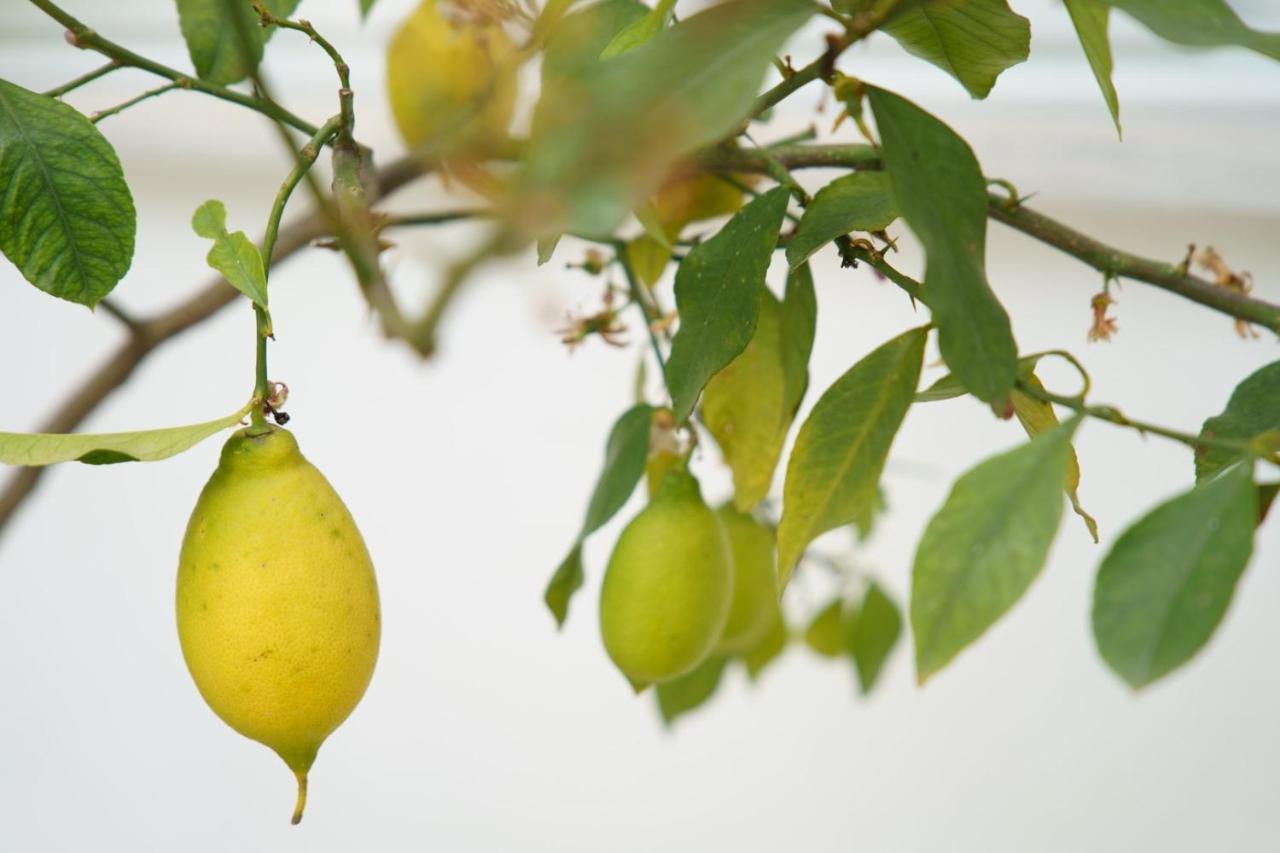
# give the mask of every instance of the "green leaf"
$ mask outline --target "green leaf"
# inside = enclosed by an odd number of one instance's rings
[[[628,409],[615,423],[608,438],[603,469],[592,494],[582,527],[570,551],[553,575],[544,593],[544,600],[561,626],[567,616],[568,604],[575,591],[582,586],[583,574],[581,559],[581,545],[589,535],[609,521],[628,500],[645,471],[653,413],[652,406],[641,404]]]
[[[788,423],[793,419],[807,390],[809,382],[808,368],[815,336],[817,305],[812,274],[808,264],[803,264],[789,271],[782,306],[782,356],[785,382],[784,409]]]
[[[551,260],[558,245],[563,235],[559,234],[552,235],[540,238],[536,241],[537,265],[540,266],[544,265]]]
[[[805,548],[820,534],[860,519],[877,499],[877,487],[893,440],[911,403],[920,375],[927,330],[919,327],[890,340],[854,365],[823,394],[800,429],[788,465],[784,487],[783,509],[778,532],[779,589],[784,588]]]
[[[1015,415],[1029,437],[1033,438],[1040,433],[1056,427],[1059,423],[1053,405],[1016,389],[1011,396]],[[1074,511],[1082,520],[1095,543],[1099,542],[1097,523],[1089,513],[1085,511],[1080,503],[1078,493],[1081,473],[1075,450],[1071,447],[1068,458],[1066,482],[1066,491]],[[1030,373],[1022,380],[1043,392],[1044,387],[1034,373]]]
[[[901,633],[902,619],[898,608],[877,583],[871,582],[859,607],[845,614],[844,639],[846,649],[853,659],[861,690],[864,695],[872,690],[884,664],[896,644]]]
[[[377,0],[359,0],[359,10],[362,21],[366,19],[371,11],[376,1]]]
[[[680,322],[666,367],[667,384],[672,396],[675,417],[678,424],[689,417],[706,382],[744,350],[754,334],[762,291],[789,199],[788,189],[776,187],[745,206],[713,237],[690,250],[679,267],[675,282],[675,293]]]
[[[985,461],[958,478],[944,505],[930,521],[919,544],[914,561],[910,613],[915,642],[918,682],[923,683],[996,622],[1023,594],[1040,572],[1060,522],[1071,436],[1079,421],[1075,419],[1040,434],[1023,446]]]
[[[1234,390],[1224,410],[1219,414],[1205,421],[1200,432],[1202,438],[1229,440],[1247,442],[1266,432],[1280,430],[1280,360],[1261,368],[1242,381]],[[1240,454],[1217,448],[1197,449],[1195,461],[1197,482],[1215,474],[1241,458]]]
[[[620,31],[609,43],[600,55],[601,60],[609,59],[627,52],[649,41],[663,29],[672,16],[676,0],[658,0],[657,5],[644,17],[634,20]]]
[[[853,231],[878,231],[888,226],[897,216],[888,188],[887,179],[883,173],[867,171],[853,173],[836,179],[817,192],[805,212],[786,250],[789,266],[795,267],[807,260],[826,244]]]
[[[882,137],[883,162],[897,209],[926,249],[924,296],[939,331],[939,345],[946,364],[972,394],[987,403],[1002,404],[1015,381],[1017,351],[1007,315],[985,279],[985,250],[987,215],[986,183],[970,146],[944,124],[901,96],[870,86],[867,93]]]
[[[0,79],[0,250],[15,264],[24,277],[36,287],[56,297],[92,307],[110,292],[129,269],[134,249],[136,217],[133,201],[118,158],[111,146],[88,119],[67,105]]]
[[[1144,687],[1185,663],[1203,647],[1223,617],[1252,551],[1258,499],[1248,464],[1240,464],[1154,509],[1122,534],[1099,568],[1094,594],[1092,622],[1099,651],[1110,667],[1133,688]]]
[[[843,601],[837,598],[824,607],[813,619],[804,634],[804,642],[812,650],[824,657],[835,658],[841,656],[845,650],[845,642],[843,622]]]
[[[236,0],[230,5],[227,0],[176,0],[181,30],[198,77],[211,83],[230,84],[242,80],[256,69],[262,58],[265,44],[274,31],[275,27],[263,28],[259,16],[253,9],[251,0]],[[288,17],[298,5],[299,0],[263,0],[263,4],[275,17]],[[232,7],[238,10],[241,24],[237,25]],[[248,37],[246,46],[241,34],[241,26]]]
[[[744,351],[707,383],[701,408],[703,422],[720,447],[734,480],[734,504],[740,511],[749,512],[768,494],[791,419],[785,407],[786,381],[782,352],[782,305],[770,291],[762,289],[755,333]]]
[[[893,16],[881,29],[896,39],[905,50],[939,67],[957,79],[974,98],[986,98],[1001,71],[1027,60],[1030,44],[1030,22],[1012,11],[1006,0],[928,0]]]
[[[656,685],[656,699],[662,719],[667,726],[671,726],[677,718],[697,709],[713,696],[720,682],[728,660],[723,657],[714,657],[706,661],[684,676]]]
[[[1119,114],[1118,97],[1112,80],[1113,62],[1108,32],[1110,8],[1101,0],[1064,0],[1084,52],[1115,124],[1118,136],[1122,136]]]
[[[749,115],[756,95],[775,55],[792,33],[813,15],[816,7],[807,0],[727,0],[661,31],[647,43],[623,55],[585,67],[578,73],[551,76],[537,110],[522,179],[523,198],[516,211],[534,206],[545,226],[590,235],[608,234],[668,177],[672,164],[695,149],[719,140],[736,129]],[[558,199],[558,208],[545,212]]]
[[[748,676],[752,681],[756,681],[767,667],[777,660],[785,649],[790,639],[787,627],[779,609],[769,631],[755,647],[741,654],[740,657],[746,667]]]
[[[183,452],[216,433],[238,424],[248,411],[247,407],[230,415],[207,422],[171,428],[103,434],[37,434],[0,432],[0,464],[37,467],[77,460],[89,464],[110,464],[135,461],[149,462],[162,460]]]
[[[1102,0],[1108,4],[1132,16],[1158,36],[1176,44],[1200,47],[1241,46],[1275,59],[1280,59],[1280,33],[1255,30],[1245,25],[1224,0],[1181,0],[1175,3],[1168,0]]]
[[[226,225],[226,211],[222,201],[208,200],[196,210],[191,221],[192,227],[197,235],[212,240],[214,244],[206,256],[206,261],[211,268],[221,273],[231,285],[257,305],[267,309],[267,285],[264,265],[259,248],[241,231],[228,233]]]

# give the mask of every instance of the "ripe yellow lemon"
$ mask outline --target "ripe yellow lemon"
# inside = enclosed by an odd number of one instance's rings
[[[734,570],[733,594],[729,617],[717,647],[724,654],[737,654],[750,650],[763,640],[779,617],[773,533],[749,515],[739,512],[729,504],[716,511],[730,545]]]
[[[451,154],[460,148],[481,145],[504,136],[512,113],[516,91],[516,50],[502,28],[496,23],[465,19],[465,15],[447,16],[451,4],[424,0],[399,28],[388,47],[386,76],[391,109],[405,143],[413,149],[431,148],[434,154]]]
[[[708,656],[719,638],[729,614],[733,580],[730,552],[718,519],[703,501],[696,481],[687,471],[677,468],[666,473],[655,497],[624,529],[610,559],[603,583],[600,608],[601,631],[607,654],[637,689],[674,678],[692,670]]]
[[[307,775],[322,742],[355,708],[370,681],[378,652],[381,625],[378,591],[370,556],[349,511],[323,475],[303,457],[292,434],[282,428],[248,428],[233,435],[224,446],[219,465],[204,488],[189,521],[180,556],[176,597],[178,632],[185,661],[199,691],[212,710],[236,731],[275,750],[298,779],[298,800],[292,822],[299,822],[305,802]]]

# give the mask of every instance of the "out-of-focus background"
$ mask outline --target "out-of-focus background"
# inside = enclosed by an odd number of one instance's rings
[[[635,698],[603,654],[594,602],[604,562],[630,507],[587,546],[588,583],[559,634],[541,602],[542,586],[576,531],[612,419],[630,402],[636,354],[591,343],[568,355],[553,334],[567,311],[594,307],[599,283],[564,268],[584,247],[566,243],[553,263],[535,270],[531,256],[485,267],[447,320],[439,357],[426,365],[379,336],[340,256],[312,249],[274,273],[272,376],[289,382],[295,433],[353,510],[377,563],[385,606],[382,660],[365,701],[320,753],[305,823],[288,827],[294,781],[275,755],[229,731],[200,700],[182,664],[172,615],[176,555],[188,512],[218,455],[217,439],[165,464],[55,469],[0,542],[0,849],[8,851],[657,851],[1274,851],[1280,848],[1280,712],[1279,527],[1262,528],[1251,566],[1216,637],[1191,665],[1137,696],[1103,667],[1087,624],[1094,570],[1109,543],[1135,517],[1192,482],[1186,449],[1092,422],[1078,436],[1083,500],[1103,527],[1100,548],[1068,513],[1045,572],[1011,614],[923,689],[914,686],[909,644],[899,648],[876,695],[859,701],[850,669],[794,648],[754,686],[736,669],[711,705],[664,731],[649,696]],[[908,94],[971,140],[987,174],[1010,179],[1044,211],[1137,253],[1175,260],[1190,242],[1213,244],[1235,268],[1253,271],[1259,296],[1280,300],[1280,66],[1241,50],[1190,52],[1158,43],[1118,13],[1112,20],[1125,141],[1119,142],[1060,3],[1015,0],[1033,29],[1031,61],[1004,73],[987,102],[971,102],[956,82],[880,37],[846,55],[845,70]],[[1118,292],[1118,338],[1085,344],[1099,274],[1000,225],[991,226],[988,267],[1024,350],[1070,347],[1093,372],[1097,400],[1118,403],[1131,415],[1191,430],[1222,407],[1232,385],[1279,354],[1273,337],[1241,341],[1227,319],[1136,282]],[[232,226],[257,234],[288,160],[261,117],[195,94],[173,93],[105,121],[140,208],[137,256],[115,299],[140,315],[175,303],[206,280],[205,245],[187,226],[193,209],[210,196],[226,201]],[[885,476],[891,513],[857,557],[904,603],[913,545],[955,476],[977,460],[1022,440],[1019,429],[965,400],[914,407]],[[122,337],[112,318],[45,297],[0,263],[0,429],[32,429]],[[188,423],[233,411],[250,391],[252,314],[240,304],[163,348],[85,426],[98,431]],[[841,272],[830,250],[816,260],[820,311],[810,400],[855,360],[920,317],[898,291],[863,271]],[[382,0],[362,28],[352,0],[308,0],[299,10],[343,49],[353,68],[362,138],[389,160],[399,149],[382,91],[382,49],[410,0]],[[0,0],[0,77],[42,91],[100,62],[65,45],[60,28],[19,0]],[[67,8],[107,35],[171,64],[188,67],[171,2],[108,3],[66,0]],[[276,34],[266,67],[289,106],[316,121],[333,112],[332,69],[295,33]],[[400,234],[389,264],[403,292],[429,294],[444,264],[480,237],[468,226]],[[125,70],[68,98],[83,110],[102,109],[155,83]],[[807,88],[755,135],[764,142],[805,126],[820,95]],[[434,182],[403,193],[395,207],[416,210],[454,205]],[[1280,10],[1265,0],[1232,3],[1254,26],[1280,28]],[[822,581],[801,576],[791,606],[800,614],[823,603]],[[710,498],[728,494],[716,452],[698,460]],[[797,61],[817,54],[823,25],[814,25],[791,45]],[[901,265],[920,270],[908,238]],[[1071,375],[1050,371],[1045,380],[1066,389]],[[834,553],[848,544],[836,534],[820,544]]]

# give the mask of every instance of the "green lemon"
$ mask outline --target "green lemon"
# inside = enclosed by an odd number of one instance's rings
[[[249,435],[253,428],[235,433],[224,446],[219,465],[204,488],[189,521],[180,556],[176,598],[178,631],[185,662],[202,696],[215,713],[236,731],[273,749],[293,771],[299,784],[293,823],[300,821],[305,802],[307,775],[321,744],[355,708],[370,681],[378,652],[381,625],[377,585],[370,557],[350,513],[324,476],[301,455],[295,438],[286,430],[273,427],[263,434]]]
[[[733,581],[730,552],[718,518],[703,502],[697,482],[686,470],[676,468],[666,474],[652,502],[625,527],[609,561],[602,587],[600,617],[603,641],[610,658],[637,689],[676,678],[698,666],[713,650],[729,615]]]
[[[729,617],[717,646],[718,650],[729,655],[743,653],[753,648],[765,638],[778,617],[777,585],[774,561],[774,537],[771,531],[752,517],[726,505],[717,511],[731,548],[734,577],[733,593]]]

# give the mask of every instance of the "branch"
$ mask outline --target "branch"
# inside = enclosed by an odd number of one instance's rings
[[[39,425],[37,432],[60,433],[74,432],[117,388],[122,386],[147,357],[164,343],[206,320],[239,298],[239,293],[218,276],[180,305],[148,319],[131,321],[133,330],[129,338],[95,369],[51,416]],[[321,214],[312,213],[281,229],[271,260],[272,266],[284,261],[315,239],[328,235],[327,221]],[[0,495],[0,534],[49,468],[26,467],[15,470]],[[387,196],[425,173],[420,160],[408,158],[395,162],[376,173],[380,192]]]
[[[988,210],[992,218],[1075,257],[1105,274],[1143,281],[1238,319],[1263,326],[1280,334],[1280,306],[1254,298],[1190,274],[1180,265],[1148,259],[1108,246],[1057,221],[1020,205],[1010,206],[1008,200],[992,194]]]

